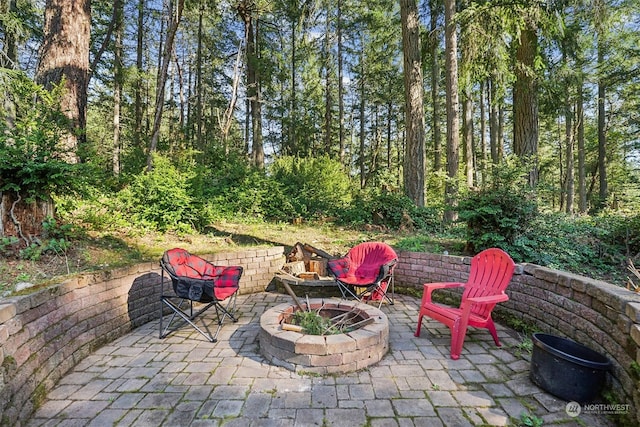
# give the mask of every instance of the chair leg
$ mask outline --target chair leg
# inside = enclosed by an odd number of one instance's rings
[[[501,344],[498,337],[495,325],[492,319],[490,317],[489,319],[486,326],[487,330],[488,329],[492,336],[496,345],[496,346],[501,347]]]
[[[458,360],[460,356],[463,346],[467,331],[468,321],[462,318],[457,318],[453,325],[450,327],[451,331],[451,358],[454,360]]]
[[[464,336],[460,337],[460,333],[459,326],[456,321],[456,323],[451,329],[451,344],[450,355],[451,359],[455,360],[459,359],[464,340]]]
[[[361,297],[358,296],[356,292],[352,291],[349,286],[339,281],[337,281],[340,291],[344,300],[350,299],[349,296],[354,299],[358,301],[361,301]]]
[[[421,327],[423,318],[423,314],[419,314],[417,327],[416,331],[414,335],[415,337],[419,337],[421,332]]]
[[[237,323],[238,319],[233,313],[235,312],[236,294],[233,294],[229,299],[225,307],[219,301],[214,304],[215,305],[217,320],[217,328],[215,334],[213,335],[213,339],[216,340],[226,317],[230,318],[232,322]]]
[[[379,293],[381,298],[379,299],[378,309],[380,309],[385,299],[389,302],[389,305],[394,305],[395,293],[395,289],[394,285],[393,276],[387,281],[385,289],[382,288],[382,283],[375,288],[371,293]]]
[[[182,304],[187,300],[181,299],[179,304],[177,305],[171,301],[168,297],[163,296],[161,301],[169,307],[173,312],[169,321],[163,331],[162,326],[162,318],[161,322],[160,339],[167,336],[171,325],[177,315],[195,329],[209,341],[214,342],[218,341],[215,336],[213,336],[207,329],[207,332],[203,331],[193,320],[212,306],[216,304],[216,302],[209,303],[195,313],[193,313],[193,304],[190,300],[190,315],[187,315],[182,309]],[[162,316],[162,309],[161,314]]]

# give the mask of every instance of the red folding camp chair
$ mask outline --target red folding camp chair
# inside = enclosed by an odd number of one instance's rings
[[[393,272],[398,260],[397,253],[388,245],[381,242],[365,242],[351,248],[345,257],[328,261],[328,269],[335,278],[344,299],[349,296],[361,301],[378,301],[378,308],[386,298],[390,304],[394,304],[394,287]]]
[[[242,266],[216,266],[209,262],[180,248],[175,248],[165,252],[160,262],[162,270],[162,283],[160,319],[160,338],[164,338],[169,333],[169,329],[177,316],[189,324],[211,342],[215,342],[226,317],[230,318],[233,322],[237,322],[234,312],[237,292],[239,288],[239,281],[243,271]],[[218,326],[215,335],[211,333],[205,323],[202,328],[195,323],[196,318],[207,311],[211,306],[215,308]],[[172,310],[171,319],[163,330],[164,305]],[[171,280],[174,294],[166,294],[165,279],[165,272]],[[198,303],[202,306],[194,313],[194,303]],[[223,306],[223,301],[228,301]]]

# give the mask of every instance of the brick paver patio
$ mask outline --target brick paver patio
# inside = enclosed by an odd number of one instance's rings
[[[265,292],[239,296],[240,321],[223,326],[218,343],[210,343],[194,330],[186,328],[163,339],[158,339],[158,321],[150,322],[96,351],[60,380],[31,419],[27,426],[239,426],[372,426],[518,426],[528,420],[565,426],[610,426],[614,424],[602,416],[584,413],[573,419],[566,412],[566,403],[542,391],[529,381],[529,361],[521,356],[518,348],[521,338],[512,331],[497,325],[503,348],[496,348],[488,331],[470,329],[459,361],[449,359],[450,331],[439,323],[425,320],[421,338],[414,337],[419,299],[400,295],[395,304],[382,306],[390,321],[390,350],[380,363],[366,370],[342,375],[307,375],[269,365],[260,354],[258,346],[259,318],[266,309],[290,300],[290,296]]]

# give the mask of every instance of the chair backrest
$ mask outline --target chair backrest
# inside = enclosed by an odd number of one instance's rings
[[[217,267],[202,258],[192,254],[185,250],[180,248],[175,248],[166,251],[163,255],[161,262],[164,269],[171,275],[175,277],[184,277],[196,279],[208,279],[218,276],[222,267]]]
[[[491,248],[483,251],[474,256],[471,261],[471,267],[469,277],[466,284],[462,298],[480,297],[500,294],[504,292],[511,280],[515,268],[515,264],[511,257],[501,249],[495,248]],[[496,304],[480,305],[476,304],[471,307],[471,313],[485,318],[488,317]]]
[[[381,272],[381,266],[389,266],[388,272],[392,270],[398,258],[396,252],[387,244],[380,242],[366,242],[357,245],[351,248],[347,255],[350,260],[352,266],[355,270],[357,276],[364,277],[377,277]]]

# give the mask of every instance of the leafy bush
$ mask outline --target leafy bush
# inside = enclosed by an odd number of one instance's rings
[[[59,255],[65,255],[72,245],[72,240],[77,237],[78,233],[74,226],[69,224],[59,224],[53,217],[47,217],[43,223],[43,231],[42,239],[37,239],[19,251],[19,258],[35,261],[41,259],[42,255],[48,253]]]
[[[297,214],[304,217],[336,216],[348,206],[352,199],[351,194],[351,181],[342,164],[325,156],[314,158],[282,157],[277,159],[270,167],[270,172],[274,179],[282,186],[283,194],[287,195]]]
[[[190,179],[194,177],[192,173],[179,171],[167,158],[156,155],[154,159],[154,168],[149,172],[143,172],[133,177],[131,184],[118,193],[117,202],[135,224],[152,228],[162,231],[173,230],[187,232],[192,230],[192,226],[198,223],[198,211],[191,195]]]
[[[67,118],[59,111],[58,102],[62,88],[57,88],[49,92],[19,72],[2,69],[0,73],[0,90],[11,99],[0,106],[0,114],[4,117],[0,122],[0,192],[11,191],[18,193],[29,202],[39,199],[48,200],[52,194],[73,191],[79,189],[85,175],[86,165],[68,163],[67,158],[69,153],[59,144],[68,122]],[[7,111],[2,107],[13,105],[15,111]]]
[[[410,227],[425,231],[438,229],[442,224],[440,212],[436,208],[416,206],[414,202],[405,195],[397,192],[384,192],[380,193],[359,193],[352,204],[340,214],[340,219],[345,223],[367,223],[372,222],[395,229],[403,227]]]
[[[475,253],[490,247],[499,247],[513,254],[517,254],[521,252],[518,246],[522,238],[531,227],[531,222],[537,215],[538,211],[533,192],[526,183],[524,169],[518,164],[512,165],[505,163],[496,168],[489,187],[471,193],[459,202],[459,219],[467,223],[467,242],[469,251]]]
[[[607,278],[624,264],[624,244],[612,238],[612,231],[616,228],[609,225],[615,221],[605,222],[601,218],[587,217],[574,217],[557,213],[543,213],[533,220],[529,229],[526,233],[518,237],[512,246],[506,248],[516,261],[524,261],[576,273]]]
[[[282,185],[263,171],[250,166],[244,157],[229,155],[224,162],[220,162],[217,166],[200,175],[201,182],[195,187],[201,187],[201,199],[210,219],[221,218],[231,218],[279,220],[289,220],[297,215],[289,198],[285,196]]]

